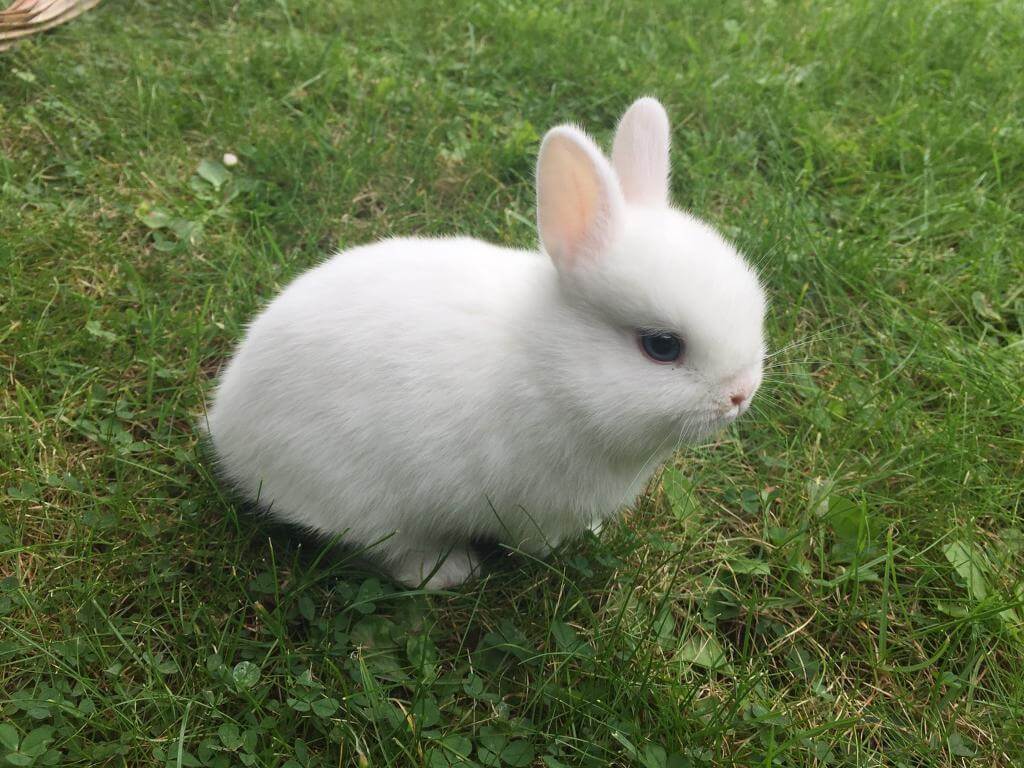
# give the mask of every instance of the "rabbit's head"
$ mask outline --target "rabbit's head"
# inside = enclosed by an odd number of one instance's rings
[[[615,136],[611,163],[588,136],[573,126],[554,127],[543,139],[537,167],[538,229],[542,246],[557,268],[563,307],[544,356],[560,398],[603,443],[631,454],[669,449],[681,441],[699,439],[730,423],[747,409],[762,380],[766,299],[755,271],[730,243],[706,223],[673,207],[669,199],[669,126],[665,111],[655,99],[643,98],[634,103],[622,118]]]

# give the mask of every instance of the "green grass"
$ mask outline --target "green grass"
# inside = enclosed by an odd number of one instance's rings
[[[554,7],[510,0],[433,4],[312,0],[176,3],[109,1],[76,22],[0,56],[0,516],[0,765],[421,766],[571,766],[1018,766],[1024,763],[1024,229],[1024,18],[1018,2],[635,2]],[[542,564],[516,559],[456,594],[402,593],[314,542],[299,543],[240,512],[216,485],[193,428],[216,372],[248,318],[286,282],[329,250],[392,234],[461,232],[521,246],[534,243],[532,167],[540,133],[560,121],[581,121],[605,142],[619,112],[641,93],[658,94],[674,117],[674,197],[722,227],[761,265],[772,296],[771,345],[780,352],[754,414],[712,444],[687,451],[622,523]],[[215,162],[228,150],[242,159],[226,176]]]

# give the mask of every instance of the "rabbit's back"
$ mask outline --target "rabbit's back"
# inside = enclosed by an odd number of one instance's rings
[[[506,496],[530,503],[530,483],[545,487],[539,468],[524,466],[530,452],[545,454],[544,435],[552,427],[521,347],[536,305],[557,283],[551,262],[534,252],[514,251],[467,239],[391,240],[339,254],[296,279],[256,318],[221,380],[207,418],[220,469],[244,493],[281,518],[360,542],[420,523],[458,535],[487,532],[497,504]],[[564,446],[551,446],[548,452],[566,461]]]

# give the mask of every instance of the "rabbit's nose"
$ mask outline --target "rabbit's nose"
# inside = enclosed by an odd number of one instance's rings
[[[748,396],[747,392],[736,392],[731,395],[730,398],[731,403],[735,406],[741,406]]]

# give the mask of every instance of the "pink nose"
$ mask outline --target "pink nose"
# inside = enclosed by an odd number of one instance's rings
[[[730,400],[733,405],[738,406],[742,405],[747,396],[745,393],[739,392],[731,395]]]

